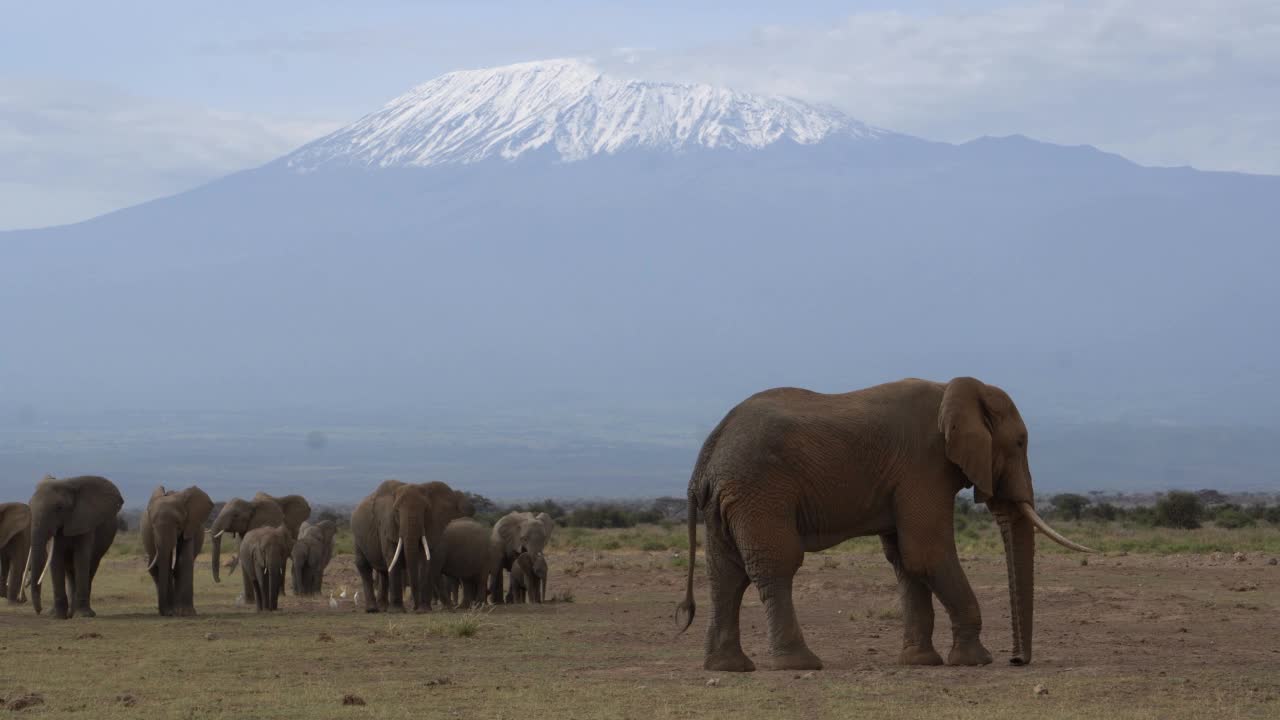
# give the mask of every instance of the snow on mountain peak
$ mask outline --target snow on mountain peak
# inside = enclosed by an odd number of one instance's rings
[[[524,63],[486,69],[450,72],[413,89],[355,123],[302,147],[284,159],[288,166],[301,171],[328,165],[392,167],[471,163],[494,157],[512,160],[525,153],[551,146],[562,161],[574,161],[598,154],[636,148],[676,151],[692,148],[760,148],[783,139],[806,145],[837,135],[869,139],[886,134],[835,111],[787,98],[752,95],[706,85],[691,85],[624,80],[606,75],[588,63],[574,58]]]

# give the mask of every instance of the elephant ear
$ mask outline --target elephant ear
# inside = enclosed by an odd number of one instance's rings
[[[963,471],[964,475],[975,488],[975,499],[980,502],[994,495],[992,472],[992,441],[989,417],[983,401],[984,384],[974,378],[963,377],[954,379],[947,384],[939,409],[938,426],[945,438],[946,457]]]
[[[311,516],[311,508],[308,502],[301,495],[287,495],[276,499],[283,512],[285,526],[294,537],[299,536],[301,524]]]
[[[197,538],[202,538],[204,533],[204,525],[212,511],[213,502],[209,496],[197,486],[192,486],[183,491],[185,502],[186,520],[183,530],[183,536],[185,540],[190,541]]]
[[[82,477],[65,481],[71,487],[73,494],[73,506],[63,531],[65,535],[81,535],[92,531],[108,519],[114,520],[123,504],[123,500],[117,488],[104,478],[94,477]]]
[[[29,507],[25,504],[16,502],[5,505],[0,505],[0,547],[7,546],[16,535],[30,528],[31,520]]]

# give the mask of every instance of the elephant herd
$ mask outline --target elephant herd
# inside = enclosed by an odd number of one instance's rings
[[[457,607],[460,587],[464,606],[543,600],[546,584],[545,546],[555,525],[548,515],[514,512],[502,517],[492,529],[474,519],[475,509],[466,495],[440,482],[413,484],[387,479],[357,506],[351,519],[356,565],[364,586],[365,609],[369,612],[405,610],[404,592],[407,587],[414,611],[429,611],[434,600],[442,607]],[[197,558],[210,535],[213,579],[220,583],[221,543],[227,532],[241,540],[229,566],[239,567],[243,581],[242,600],[262,611],[276,610],[288,576],[296,596],[319,594],[324,572],[334,554],[337,527],[331,519],[310,524],[311,505],[300,495],[273,496],[260,492],[250,500],[235,498],[224,503],[216,518],[209,522],[215,503],[204,491],[194,485],[181,491],[156,487],[140,519],[139,532],[150,575],[155,585],[158,611],[163,616],[195,616],[194,579]],[[110,480],[92,475],[61,479],[47,476],[38,483],[30,503],[0,503],[0,592],[12,605],[25,602],[27,588],[36,613],[43,612],[42,593],[46,579],[53,578],[54,617],[95,616],[90,603],[92,583],[101,560],[115,539],[123,496]],[[503,572],[512,574],[511,593],[503,594]]]
[[[797,388],[777,388],[753,395],[729,411],[704,442],[688,485],[688,574],[685,595],[675,614],[681,632],[693,622],[697,521],[702,518],[712,610],[706,633],[704,667],[709,670],[748,672],[756,668],[741,646],[739,612],[745,590],[754,584],[764,605],[770,666],[781,670],[820,669],[823,663],[806,645],[793,602],[793,579],[807,552],[821,551],[853,537],[877,535],[897,579],[904,623],[900,663],[933,666],[944,662],[932,643],[935,596],[950,617],[952,643],[945,662],[955,665],[988,664],[993,658],[981,641],[982,615],[956,549],[953,518],[956,493],[969,487],[996,519],[1005,545],[1013,642],[1011,664],[1031,662],[1036,531],[1072,550],[1092,552],[1058,534],[1036,512],[1029,461],[1027,428],[1011,397],[1000,388],[966,376],[944,383],[907,379],[841,394],[825,394]],[[414,611],[461,604],[541,601],[547,594],[547,565],[543,551],[555,526],[545,514],[511,513],[489,528],[476,521],[468,497],[439,482],[412,484],[388,479],[360,502],[350,520],[366,611],[404,611],[406,588]],[[29,503],[0,505],[0,594],[17,603],[25,586],[38,613],[45,576],[53,575],[55,616],[94,615],[88,600],[99,561],[113,541],[122,498],[114,485],[102,477],[44,478]],[[332,524],[303,525],[311,508],[302,497],[261,495],[228,501],[211,526],[213,576],[218,581],[221,537],[228,532],[242,537],[238,559],[244,579],[244,596],[263,610],[276,609],[288,560],[293,559],[295,593],[315,593],[334,548]],[[194,486],[178,492],[155,490],[142,521],[144,544],[162,615],[193,615],[192,577],[213,502]]]

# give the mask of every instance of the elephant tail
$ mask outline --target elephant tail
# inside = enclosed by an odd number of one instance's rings
[[[677,634],[683,633],[691,625],[695,615],[696,607],[693,592],[695,561],[697,542],[696,537],[697,507],[695,503],[695,491],[691,488],[689,495],[687,514],[688,539],[689,543],[688,566],[685,598],[678,606],[676,610],[676,623],[679,627]]]
[[[687,520],[689,550],[685,599],[677,606],[675,617],[679,635],[687,630],[694,618],[696,607],[693,594],[693,585],[697,544],[697,524],[699,508],[705,506],[705,499],[712,496],[713,490],[710,486],[707,470],[714,450],[724,429],[735,413],[731,410],[711,432],[700,450],[690,481],[688,491]]]

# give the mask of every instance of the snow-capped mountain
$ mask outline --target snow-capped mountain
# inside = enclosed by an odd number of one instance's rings
[[[513,159],[549,147],[560,161],[574,161],[628,149],[680,151],[696,148],[761,148],[783,140],[808,145],[836,136],[871,139],[887,135],[885,131],[865,125],[837,111],[788,98],[752,95],[712,86],[648,82],[611,77],[582,60],[567,59],[525,63],[487,69],[451,72],[417,87],[355,123],[307,145],[285,158],[290,167],[306,171],[323,166],[403,167],[472,163],[491,158]]]
[[[1280,427],[1280,295],[1273,276],[1280,263],[1280,178],[1142,167],[1089,147],[1063,147],[1014,136],[952,145],[874,129],[827,109],[711,88],[614,80],[579,62],[558,61],[446,74],[346,128],[281,159],[186,192],[78,224],[0,235],[0,346],[0,408],[0,483],[62,467],[118,468],[141,496],[205,453],[208,443],[145,445],[150,470],[122,467],[113,445],[75,458],[53,437],[45,454],[31,452],[24,427],[6,455],[4,425],[18,407],[80,409],[115,424],[101,409],[262,411],[275,427],[301,428],[297,407],[338,427],[323,461],[298,439],[295,457],[249,441],[220,443],[244,475],[338,487],[367,487],[369,477],[442,477],[482,491],[493,480],[567,495],[678,493],[702,439],[728,408],[752,392],[783,384],[842,391],[901,377],[977,376],[1010,390],[1035,430],[1037,484],[1041,488],[1248,487],[1280,474],[1273,435],[1213,431],[1204,445],[1182,429],[1195,425]],[[1169,431],[1040,432],[1054,417],[1077,421],[1161,419],[1178,425]],[[403,443],[358,422],[390,411],[408,419]],[[563,434],[560,417],[590,428],[600,446]],[[460,413],[497,438],[491,443],[455,423]],[[516,418],[532,435],[507,434],[500,418]]]

